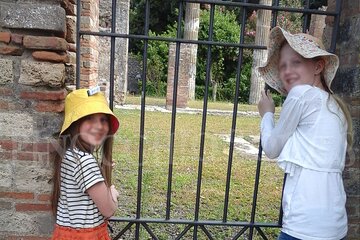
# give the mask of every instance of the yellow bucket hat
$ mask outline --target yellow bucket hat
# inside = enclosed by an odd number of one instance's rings
[[[97,113],[102,113],[110,115],[110,134],[115,134],[119,126],[119,122],[117,118],[114,114],[109,107],[104,94],[100,92],[92,93],[87,89],[76,89],[66,96],[65,103],[65,116],[63,125],[61,130],[60,135],[67,129],[69,128],[71,124],[80,119],[86,116]]]
[[[325,81],[330,90],[331,83],[334,78],[339,65],[339,61],[338,57],[334,54],[327,52],[324,47],[320,39],[318,39],[308,34],[300,33],[296,34],[292,34],[279,27],[276,27],[271,30],[269,39],[268,50],[268,57],[265,65],[257,68],[260,75],[269,86],[276,90],[283,95],[287,95],[287,93],[283,86],[279,76],[278,66],[280,51],[284,41],[287,41],[291,48],[295,50],[299,54],[303,57],[309,59],[321,56],[325,60],[324,72],[323,70]]]

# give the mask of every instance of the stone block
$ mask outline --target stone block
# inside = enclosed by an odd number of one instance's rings
[[[68,50],[68,44],[65,39],[56,37],[52,37],[34,36],[24,36],[23,42],[24,46],[25,47],[31,49],[53,50],[64,51]]]
[[[67,42],[71,43],[75,43],[76,41],[76,17],[72,16],[66,16],[66,38]]]
[[[65,63],[69,62],[69,58],[67,54],[63,52],[61,53],[52,52],[48,51],[34,51],[32,54],[33,58],[37,60],[44,61],[54,62],[59,63]]]
[[[67,85],[71,84],[69,85],[75,84],[76,74],[76,66],[72,64],[70,64],[65,66],[66,71],[65,84]]]
[[[13,74],[13,61],[9,59],[0,59],[0,85],[13,82],[14,75]]]
[[[1,136],[12,137],[29,137],[34,135],[33,127],[34,125],[33,116],[27,113],[1,112],[0,122]]]
[[[5,188],[10,188],[12,184],[12,181],[11,181],[13,174],[13,166],[12,166],[10,161],[2,161],[0,164],[0,170],[1,168],[0,175],[0,187]]]
[[[25,99],[44,100],[42,101],[50,100],[55,101],[60,100],[64,100],[66,96],[67,92],[63,89],[54,91],[49,91],[41,89],[35,89],[37,90],[29,91],[25,90],[20,93],[20,98]]]
[[[66,15],[75,16],[76,16],[76,10],[77,12],[76,6],[77,5],[68,0],[62,0],[61,5],[65,10],[66,11]]]
[[[1,6],[0,11],[0,27],[19,29],[29,29],[46,30],[58,32],[63,33],[65,32],[65,11],[62,7],[53,5],[43,4],[38,4],[30,3],[28,4],[15,3],[11,4],[5,4]]]
[[[52,188],[51,180],[52,176],[52,169],[53,171],[52,164],[49,162],[45,163],[40,161],[15,161],[14,171],[14,175],[12,176],[14,180],[14,186],[16,190],[21,191],[27,191],[30,189],[35,192],[44,193],[50,193]]]
[[[0,202],[0,209],[1,211],[5,211],[10,209],[12,208],[12,204],[11,202],[1,201]]]
[[[42,86],[59,87],[63,86],[65,77],[65,68],[64,64],[56,64],[44,62],[37,62],[25,60],[21,60],[19,83],[25,85],[38,86]]]
[[[11,34],[11,43],[13,43],[21,45],[23,44],[23,38],[24,36],[20,34]]]
[[[8,43],[10,42],[10,38],[11,34],[8,32],[0,32],[0,42]]]
[[[76,52],[76,44],[69,43],[68,46],[68,50],[71,52]]]
[[[1,43],[0,44],[0,54],[6,55],[21,56],[23,54],[24,50],[22,47],[8,45]]]
[[[68,53],[69,62],[67,63],[72,64],[76,65],[76,53],[74,52],[69,52],[68,50],[67,55]]]
[[[0,223],[1,229],[6,229],[6,231],[20,233],[27,234],[25,235],[37,233],[37,228],[34,222],[34,216],[35,215],[26,213],[9,211],[3,211],[0,217]]]
[[[42,102],[38,102],[35,107],[35,110],[39,112],[63,112],[64,110],[64,103],[60,102],[48,101],[40,101]]]
[[[41,234],[45,234],[50,235],[53,231],[53,227],[55,223],[54,218],[51,214],[44,214],[46,213],[39,215],[35,218],[35,222],[37,223],[39,232]]]
[[[34,118],[34,122],[36,123],[34,126],[34,130],[39,137],[42,138],[51,138],[59,133],[63,122],[63,116],[57,113],[39,113]]]

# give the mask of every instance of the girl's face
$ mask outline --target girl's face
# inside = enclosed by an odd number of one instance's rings
[[[279,72],[280,78],[285,89],[288,93],[294,86],[307,84],[309,85],[322,87],[320,74],[324,67],[320,60],[316,61],[312,59],[308,59],[304,58],[290,47],[291,46],[287,43],[280,49]]]
[[[79,130],[80,138],[85,142],[91,146],[98,146],[102,144],[109,132],[109,119],[107,115],[102,113],[97,113],[84,117],[84,118],[80,125]]]

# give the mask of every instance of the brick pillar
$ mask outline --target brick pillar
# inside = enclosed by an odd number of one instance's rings
[[[360,190],[359,186],[360,182],[360,80],[360,36],[359,32],[360,26],[360,5],[359,1],[343,0],[341,19],[337,42],[337,47],[336,52],[340,60],[340,66],[331,88],[338,94],[349,104],[352,116],[354,128],[354,141],[353,150],[348,153],[346,167],[344,173],[345,190],[347,194],[347,206],[349,225],[348,239],[360,239]],[[333,25],[333,17],[326,17],[325,40],[331,38],[330,33]],[[334,11],[335,7],[335,0],[330,0],[328,8],[329,11]],[[331,41],[325,41],[328,43]]]
[[[191,78],[191,72],[187,64],[182,64],[182,62],[189,61],[191,46],[188,44],[181,44],[180,56],[179,69],[178,78],[177,101],[177,107],[183,108],[187,106],[188,97],[189,81]],[[173,92],[175,72],[176,44],[172,43],[169,45],[169,49],[168,72],[167,87],[166,108],[171,109],[173,101]]]
[[[52,188],[53,157],[54,149],[63,119],[64,99],[67,93],[64,87],[65,79],[73,81],[66,67],[70,65],[71,57],[68,50],[75,47],[70,47],[67,41],[66,20],[67,11],[59,5],[59,0],[49,0],[44,3],[28,1],[20,3],[0,2],[0,170],[0,239],[28,240],[33,239],[41,240],[50,239],[53,228],[54,219],[50,211],[50,196]],[[73,1],[67,2],[68,8],[74,8]]]
[[[324,30],[326,26],[325,21],[326,15],[312,15],[311,17],[311,21],[309,31],[310,34],[316,37],[321,39],[323,35]],[[321,10],[326,11],[327,7],[325,6],[324,6],[321,8],[318,9]]]
[[[80,73],[81,71],[80,82],[80,87],[85,88],[91,86],[97,85],[98,81],[98,57],[99,59],[98,43],[99,41],[97,36],[86,35],[81,37],[80,42],[81,46]],[[80,28],[84,31],[93,31],[97,32],[99,28],[99,0],[82,0],[81,9],[81,23]]]

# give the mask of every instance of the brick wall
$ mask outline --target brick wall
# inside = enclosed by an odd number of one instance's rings
[[[63,120],[64,99],[67,93],[64,87],[65,81],[69,84],[74,84],[75,69],[74,65],[75,61],[75,0],[59,0],[37,1],[25,0],[20,2],[12,1],[0,1],[0,170],[0,239],[21,239],[25,240],[36,239],[49,239],[52,231],[54,222],[50,209],[51,180],[53,167],[52,162],[56,139]]]
[[[96,85],[98,81],[98,62],[99,54],[98,47],[99,37],[87,35],[81,37],[80,41],[81,47],[80,70],[81,75],[80,78],[80,87],[87,87]],[[82,0],[81,13],[81,23],[80,28],[84,31],[93,31],[97,32],[99,28],[99,0]]]
[[[189,86],[189,81],[191,78],[191,73],[190,69],[187,69],[188,65],[180,63],[190,61],[190,54],[191,48],[190,44],[181,44],[180,51],[180,56],[178,74],[178,80],[177,95],[176,106],[182,108],[186,108],[189,94],[188,92]],[[173,91],[175,75],[176,46],[177,45],[173,43],[169,43],[169,48],[168,73],[167,85],[166,108],[171,110],[173,102]]]
[[[340,66],[332,87],[335,92],[341,96],[349,104],[353,120],[354,130],[354,145],[353,150],[348,153],[346,166],[343,177],[344,177],[345,188],[347,195],[347,205],[349,225],[348,239],[360,239],[360,151],[360,1],[342,0],[342,10],[340,26],[337,41],[337,47],[336,52],[340,60]],[[328,34],[332,30],[333,18],[327,16],[326,21],[327,25],[325,32]],[[335,9],[335,0],[329,2],[328,10],[331,11]],[[328,40],[330,38],[329,34],[325,36]]]

